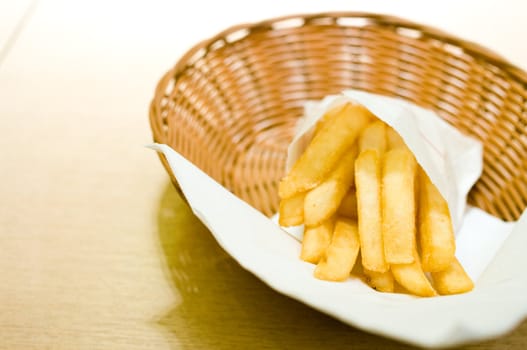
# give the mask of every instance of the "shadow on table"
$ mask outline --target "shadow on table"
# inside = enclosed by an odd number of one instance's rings
[[[168,185],[165,189],[161,200],[157,218],[159,238],[166,263],[167,276],[181,301],[157,321],[170,335],[170,340],[180,348],[191,349],[339,349],[343,348],[356,349],[413,349],[413,347],[369,334],[348,326],[272,290],[262,282],[244,269],[221,249],[211,234],[191,212],[172,186]]]

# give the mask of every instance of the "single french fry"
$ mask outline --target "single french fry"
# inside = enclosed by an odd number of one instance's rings
[[[381,171],[378,152],[372,148],[361,152],[355,163],[355,181],[357,198],[358,228],[361,246],[362,264],[365,269],[377,272],[384,272],[388,270],[388,265],[385,260],[384,253],[381,213]]]
[[[413,262],[408,264],[394,264],[390,266],[394,277],[397,282],[409,292],[418,296],[428,297],[438,295],[427,278],[421,266],[419,257],[415,248],[413,249]]]
[[[470,291],[474,288],[473,282],[457,259],[455,257],[452,263],[446,270],[431,273],[434,286],[440,295],[444,295],[464,293]]]
[[[413,154],[406,148],[396,148],[385,153],[383,158],[381,202],[382,206],[382,231],[385,259],[388,264],[408,264],[414,262],[414,257],[413,253],[416,248],[416,233],[415,218],[416,214],[415,203],[415,194],[414,190],[415,182],[415,176],[417,164]]]
[[[315,226],[326,220],[336,212],[343,198],[353,183],[354,179],[354,162],[357,155],[357,146],[352,146],[346,154],[342,158],[335,169],[326,180],[306,194],[304,202],[304,223],[308,226]]]
[[[367,109],[360,105],[346,104],[342,110],[326,120],[321,128],[311,141],[304,152],[296,162],[289,173],[280,181],[279,188],[279,195],[282,199],[291,197],[297,194],[311,189],[319,185],[336,166],[338,162],[347,151],[355,142],[358,135],[372,117],[371,113]]]
[[[328,246],[330,244],[335,222],[334,218],[330,218],[318,226],[310,227],[305,227],[303,238],[300,258],[305,261],[310,263],[317,264]]]
[[[358,234],[357,223],[351,219],[343,218],[337,218],[334,231],[332,237],[331,242],[324,253],[317,265],[314,272],[314,276],[319,279],[331,281],[342,281],[348,278],[355,264],[359,252],[360,244]]]
[[[353,219],[357,219],[357,206],[356,193],[354,189],[350,189],[346,194],[342,200],[337,211],[339,215]]]
[[[326,112],[320,120],[319,119],[316,125],[315,124],[314,134],[317,134],[324,126],[328,120],[330,120],[335,117],[336,114],[341,113],[344,108],[346,108],[346,104],[342,104],[344,105],[337,106],[330,109],[326,111]]]
[[[386,134],[387,144],[387,148],[390,149],[402,148],[406,148],[406,145],[401,137],[393,128],[389,127],[387,127]]]
[[[441,271],[447,269],[453,262],[455,258],[455,238],[451,219],[447,203],[433,183],[422,169],[418,172],[419,184],[418,236],[420,246],[421,262],[424,271],[431,272]]]
[[[301,193],[286,199],[281,199],[279,207],[279,224],[284,227],[295,226],[303,224],[304,218],[304,205],[305,193]]]
[[[367,284],[374,289],[381,292],[394,292],[394,278],[392,272],[388,270],[384,272],[377,272],[365,269],[363,271]]]
[[[386,124],[379,120],[377,120],[370,123],[361,133],[359,139],[359,148],[360,152],[368,150],[377,150],[379,157],[385,152],[387,143],[386,136]]]

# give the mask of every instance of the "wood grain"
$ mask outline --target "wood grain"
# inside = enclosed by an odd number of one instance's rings
[[[206,228],[193,216],[171,185],[157,186],[161,193],[158,199],[148,203],[156,208],[150,229],[138,229],[138,220],[114,228],[94,230],[89,226],[77,226],[80,235],[72,238],[71,229],[53,230],[56,234],[29,237],[23,240],[12,235],[8,241],[2,236],[1,272],[4,282],[0,290],[0,332],[2,336],[1,349],[108,349],[180,348],[185,349],[231,349],[236,348],[269,349],[371,348],[408,349],[412,347],[354,329],[273,291],[252,275],[244,270],[220,248]],[[466,347],[463,349],[521,349],[527,338],[527,323],[523,323],[518,329],[502,339]],[[79,240],[79,236],[91,236],[91,239]]]

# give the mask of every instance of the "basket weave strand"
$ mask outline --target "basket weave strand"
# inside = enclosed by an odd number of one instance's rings
[[[150,109],[150,119],[155,141],[168,144],[238,196],[267,215],[275,213],[278,203],[277,190],[278,180],[283,176],[287,145],[291,139],[296,121],[302,115],[304,102],[352,88],[404,99],[435,112],[463,132],[482,141],[484,145],[484,168],[482,176],[469,194],[470,203],[506,220],[516,220],[527,206],[527,74],[486,49],[431,28],[392,17],[360,13],[329,13],[283,17],[253,24],[235,26],[193,47],[159,82]],[[160,158],[170,174],[165,160]]]

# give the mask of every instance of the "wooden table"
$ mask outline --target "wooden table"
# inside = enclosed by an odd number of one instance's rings
[[[481,13],[469,13],[476,3],[423,6],[406,1],[359,2],[351,9],[349,1],[309,4],[297,0],[274,6],[265,2],[252,3],[193,1],[183,6],[167,0],[139,3],[97,1],[81,3],[48,0],[32,6],[30,1],[0,4],[0,109],[0,349],[273,349],[368,348],[407,349],[405,345],[351,328],[277,293],[243,269],[224,252],[178,197],[155,154],[142,146],[152,140],[147,119],[148,104],[158,79],[189,46],[231,24],[289,13],[342,9],[386,12],[439,26],[495,48],[515,62],[527,63],[527,49],[521,44],[520,20],[525,12],[520,1],[478,2]],[[527,342],[527,322],[499,340],[473,345],[465,349],[522,349]],[[223,11],[238,5],[239,11]],[[468,14],[472,14],[470,26],[466,22]],[[450,11],[463,6],[458,14]]]

